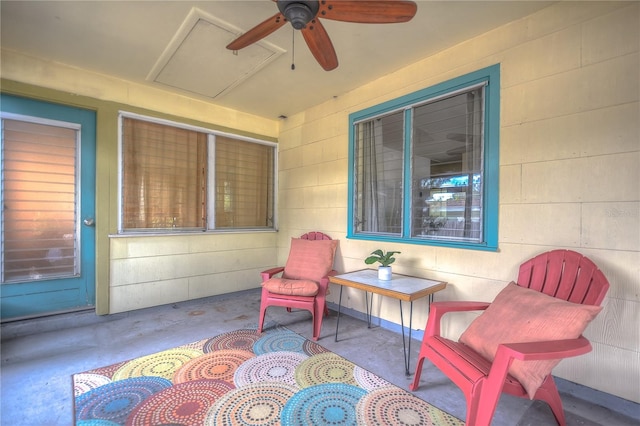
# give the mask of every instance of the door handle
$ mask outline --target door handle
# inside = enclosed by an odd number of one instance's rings
[[[95,220],[92,218],[87,218],[83,220],[84,225],[89,226],[94,226],[95,224]]]

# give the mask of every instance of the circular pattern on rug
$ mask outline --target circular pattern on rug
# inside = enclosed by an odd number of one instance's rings
[[[251,384],[233,390],[220,398],[211,408],[205,420],[204,425],[219,426],[281,425],[281,412],[287,402],[297,391],[296,387],[280,382],[264,382]]]
[[[367,393],[363,388],[342,383],[327,383],[306,388],[296,393],[287,403],[282,411],[281,417],[283,426],[294,425],[357,425],[356,407],[361,398]]]
[[[355,364],[331,352],[324,353],[312,356],[303,361],[296,369],[296,382],[300,388],[304,388],[320,384],[338,382],[358,386],[354,376],[354,372]]]
[[[329,352],[329,350],[318,344],[309,340],[305,340],[304,344],[303,342],[302,350],[304,353],[310,356],[318,354],[323,353]]]
[[[175,372],[173,379],[173,383],[182,383],[194,380],[206,379],[217,380],[224,380],[232,384],[235,372],[240,365],[255,356],[252,352],[240,350],[220,350],[199,356],[184,365]]]
[[[287,330],[276,330],[265,334],[253,345],[253,351],[256,355],[260,355],[271,352],[282,351],[299,352],[304,353],[304,344],[307,340],[303,337],[297,334]]]
[[[238,367],[234,375],[234,384],[238,387],[252,383],[267,382],[283,382],[297,387],[295,377],[295,369],[301,362],[308,358],[306,355],[298,352],[289,352],[284,351],[269,353],[257,356],[247,361]]]
[[[202,339],[198,341],[189,343],[184,345],[181,345],[180,348],[185,348],[199,350],[203,352],[204,352],[203,348],[205,343],[211,339],[209,338],[205,339]]]
[[[111,383],[111,379],[108,377],[102,375],[90,373],[82,373],[73,375],[74,392],[74,396],[78,396],[98,387]]]
[[[443,425],[464,425],[460,420],[434,407],[417,397],[395,386],[390,386],[371,392],[362,398],[356,408],[358,424],[365,425],[391,424],[396,425],[422,425],[426,426]]]
[[[113,376],[113,381],[120,380],[127,378],[145,376],[151,376],[162,377],[170,380],[178,369],[193,359],[202,355],[203,353],[197,350],[184,348],[175,348],[132,360],[126,363],[117,370]]]
[[[136,377],[113,382],[92,390],[75,398],[76,420],[87,420],[98,419],[107,420],[122,424],[134,409],[152,395],[161,391],[171,386],[171,381],[158,377]]]
[[[385,380],[365,369],[355,364],[354,371],[354,377],[358,385],[363,388],[370,391],[383,387],[389,386],[392,384]]]
[[[125,364],[127,363],[127,361],[123,361],[118,363],[103,367],[91,370],[86,373],[90,373],[105,376],[109,378],[112,378],[116,371]]]
[[[253,351],[253,346],[262,336],[254,329],[241,329],[235,331],[224,333],[208,340],[203,347],[203,351],[206,353],[212,352],[217,350],[230,349],[250,351]]]
[[[148,425],[183,424],[189,424],[198,425],[202,424],[211,406],[222,396],[234,388],[230,383],[219,380],[197,380],[175,385],[157,393],[146,400],[133,411],[126,422],[128,426],[136,425],[144,426]]]

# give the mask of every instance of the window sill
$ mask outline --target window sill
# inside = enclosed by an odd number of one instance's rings
[[[164,232],[149,231],[141,232],[125,232],[114,234],[109,234],[108,238],[129,238],[152,237],[165,237],[169,236],[173,237],[178,236],[212,235],[231,234],[243,234],[266,233],[272,233],[279,232],[275,229],[236,229],[232,230],[219,230],[197,231],[186,231]]]

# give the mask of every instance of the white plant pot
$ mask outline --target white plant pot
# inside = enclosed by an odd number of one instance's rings
[[[378,279],[381,280],[391,280],[392,276],[392,270],[391,266],[380,266],[378,269]]]

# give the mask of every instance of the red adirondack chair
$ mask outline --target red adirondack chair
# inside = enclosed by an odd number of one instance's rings
[[[310,232],[297,239],[292,239],[292,246],[285,266],[273,268],[262,272],[262,289],[260,313],[258,331],[262,333],[266,309],[270,306],[286,307],[289,312],[293,308],[305,309],[311,312],[313,323],[313,340],[319,339],[324,315],[328,315],[328,310],[326,306],[326,299],[329,283],[328,277],[337,273],[332,267],[338,241],[321,232]],[[282,272],[281,278],[274,277]],[[309,244],[305,242],[316,242],[319,244]]]
[[[592,349],[588,340],[578,331],[576,337],[557,340],[527,341],[527,338],[499,343],[492,361],[462,342],[464,333],[458,342],[440,336],[440,322],[444,314],[458,311],[485,310],[486,315],[492,303],[457,301],[456,302],[432,302],[411,390],[416,390],[419,386],[422,367],[425,358],[429,359],[463,391],[467,402],[466,425],[471,426],[485,426],[490,424],[502,392],[521,397],[545,401],[550,407],[558,424],[564,426],[566,422],[560,397],[549,367],[548,374],[539,378],[543,383],[535,390],[528,390],[512,374],[514,362],[525,368],[537,362],[556,364],[561,359],[588,353]],[[553,250],[539,255],[520,265],[517,286],[510,284],[511,288],[523,293],[522,287],[554,297],[550,298],[527,290],[525,294],[547,301],[577,309],[597,311],[609,287],[607,279],[592,261],[578,253],[567,250]],[[482,324],[488,333],[508,331],[513,324],[496,322]],[[534,315],[539,309],[519,309],[522,316]],[[546,329],[560,327],[558,323],[554,323]],[[573,303],[557,302],[556,299]]]

